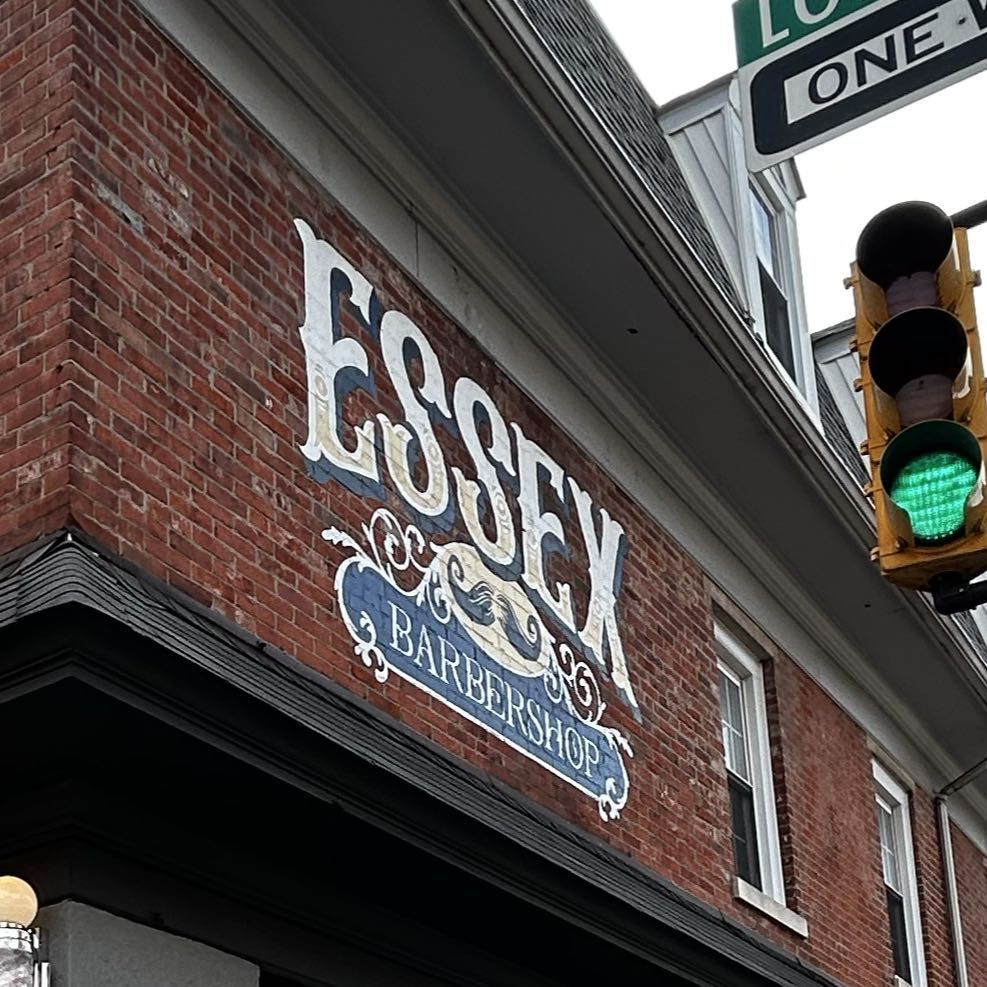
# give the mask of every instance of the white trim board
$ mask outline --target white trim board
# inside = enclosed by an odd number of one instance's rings
[[[763,676],[760,660],[720,623],[714,623],[714,634],[721,673],[732,679],[739,687],[746,726],[747,754],[755,817],[755,832],[760,868],[761,893],[781,908],[787,907],[777,815],[777,801],[774,787],[769,730]]]

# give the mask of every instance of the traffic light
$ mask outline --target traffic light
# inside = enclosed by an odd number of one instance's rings
[[[956,229],[944,211],[926,202],[906,202],[890,207],[871,219],[859,237],[852,277],[856,314],[856,340],[868,435],[863,448],[870,457],[878,540],[874,554],[889,581],[914,589],[935,591],[962,583],[987,570],[987,542],[984,462],[987,448],[987,406],[973,295],[979,277],[970,268],[966,229]]]

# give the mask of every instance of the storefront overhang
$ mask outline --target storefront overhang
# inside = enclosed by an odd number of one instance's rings
[[[74,899],[210,944],[292,978],[332,976],[332,983],[580,984],[604,978],[636,983],[819,987],[833,982],[475,769],[470,769],[368,705],[73,532],[63,532],[6,559],[0,577],[0,733],[4,749],[20,754],[7,770],[0,856],[41,890],[46,903]]]

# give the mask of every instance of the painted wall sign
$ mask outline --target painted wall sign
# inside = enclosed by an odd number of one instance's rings
[[[327,528],[322,537],[350,553],[337,569],[334,585],[341,615],[360,659],[383,684],[393,672],[420,687],[596,800],[604,820],[617,818],[628,797],[629,781],[624,759],[633,755],[626,736],[603,720],[607,709],[597,675],[608,674],[621,697],[638,714],[616,612],[626,542],[624,528],[515,422],[507,422],[489,393],[465,375],[448,382],[437,353],[421,329],[403,313],[384,309],[374,288],[333,246],[296,219],[304,251],[305,321],[300,331],[306,357],[308,389],[308,437],[301,448],[309,473],[320,482],[340,482],[368,501],[368,516],[358,532]],[[377,341],[389,383],[401,404],[403,421],[392,421],[381,411],[354,425],[343,420],[343,400],[358,389],[371,403],[378,390],[364,343],[342,329],[343,305]],[[587,560],[588,602],[577,615],[570,584],[549,580],[546,569],[551,554],[563,554],[577,537]],[[448,466],[437,436],[437,426],[460,441],[473,467]],[[383,501],[396,494],[412,520],[401,520]]]

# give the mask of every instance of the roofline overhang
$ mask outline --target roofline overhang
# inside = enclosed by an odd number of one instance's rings
[[[535,27],[513,0],[447,0],[543,126],[547,136],[583,177],[589,190],[632,251],[681,316],[689,332],[694,335],[724,373],[747,396],[762,423],[774,434],[794,469],[803,474],[835,518],[860,545],[862,559],[866,559],[876,538],[871,504],[839,460],[794,388],[783,380],[750,331],[742,314],[734,307],[662,203],[650,192],[644,180],[572,79],[544,43]],[[979,696],[987,712],[987,673],[968,639],[953,622],[944,620],[924,595],[901,591],[902,603]]]
[[[817,345],[820,342],[834,336],[842,336],[855,330],[855,321],[851,318],[842,321],[810,333],[813,346]]]
[[[836,979],[688,893],[476,767],[471,766],[351,692],[114,553],[79,529],[62,529],[0,557],[0,709],[69,680],[78,681],[408,844],[652,966],[657,975],[681,977],[696,985],[731,984],[746,987],[839,987]],[[76,896],[80,888],[70,884],[65,893]],[[71,748],[72,733],[58,740]]]
[[[864,495],[849,479],[792,387],[782,379],[749,330],[744,315],[734,307],[664,206],[652,195],[639,173],[544,44],[533,26],[511,0],[481,0],[475,3],[450,0],[452,6],[505,70],[546,127],[547,134],[588,180],[598,204],[622,233],[627,244],[684,319],[688,330],[699,340],[724,374],[748,393],[764,424],[769,425],[798,469],[804,472],[824,500],[835,508],[844,526],[866,545],[873,537],[872,515]]]
[[[720,90],[724,90],[724,98],[729,98],[729,88],[737,73],[733,71],[722,75],[704,84],[689,91],[682,93],[663,103],[655,105],[662,115],[690,106],[695,102]]]

